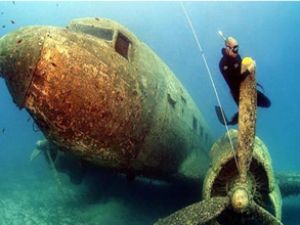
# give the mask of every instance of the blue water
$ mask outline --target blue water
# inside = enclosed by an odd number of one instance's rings
[[[299,59],[300,45],[300,2],[184,2],[185,6],[193,23],[211,71],[214,82],[224,108],[228,116],[237,110],[218,68],[218,64],[221,54],[220,50],[223,46],[223,42],[217,34],[218,29],[226,34],[236,37],[239,41],[241,56],[250,56],[255,59],[257,66],[257,79],[264,87],[266,95],[270,97],[272,104],[271,109],[258,109],[257,134],[269,148],[275,171],[300,171],[299,159],[300,155],[299,141],[300,119]],[[24,110],[20,111],[13,103],[2,78],[0,84],[0,197],[0,208],[6,208],[6,212],[0,211],[13,218],[10,224],[19,224],[22,217],[29,224],[40,224],[32,219],[37,214],[47,224],[151,224],[159,217],[193,200],[178,197],[183,190],[166,187],[159,188],[145,185],[142,181],[130,186],[118,175],[103,175],[104,182],[93,183],[81,190],[69,183],[68,193],[63,198],[57,189],[50,169],[42,158],[29,163],[29,156],[35,145],[36,141],[42,138],[42,134],[32,130],[32,121],[28,120],[29,116]],[[23,26],[40,24],[58,26],[66,26],[71,19],[82,17],[105,17],[113,19],[126,26],[153,49],[168,65],[188,90],[202,111],[216,138],[224,134],[225,129],[217,120],[214,110],[217,101],[209,77],[187,21],[178,2],[110,2],[20,2],[0,2],[0,36]],[[284,200],[283,217],[286,225],[298,224],[295,216],[300,213],[299,205],[296,197]],[[24,211],[22,216],[9,212],[20,208]],[[78,206],[75,199],[81,199],[82,205]],[[78,216],[77,223],[73,223],[74,215]],[[68,183],[68,179],[61,177],[62,180]]]

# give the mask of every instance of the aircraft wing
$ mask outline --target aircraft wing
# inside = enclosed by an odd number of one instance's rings
[[[281,173],[276,173],[276,177],[278,180],[279,186],[281,191],[282,197],[287,197],[292,195],[296,195],[300,194],[300,173],[298,172],[279,172]]]

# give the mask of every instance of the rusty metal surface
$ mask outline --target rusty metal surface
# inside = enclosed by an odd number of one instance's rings
[[[252,154],[254,149],[254,142],[256,130],[256,113],[257,99],[256,82],[255,71],[254,71],[246,77],[241,83],[240,85],[239,108],[238,137],[237,156],[239,164],[239,168],[241,175],[241,179],[246,179],[248,169],[249,169],[252,158]]]
[[[137,175],[144,175],[152,177],[166,178],[171,175],[203,177],[208,165],[207,152],[212,142],[210,132],[204,118],[192,99],[173,73],[161,59],[145,44],[139,40],[123,26],[111,20],[94,18],[86,18],[73,21],[67,29],[54,27],[37,27],[29,32],[31,36],[25,38],[28,43],[40,39],[39,31],[44,34],[43,43],[37,42],[39,55],[38,59],[34,58],[36,63],[32,79],[26,85],[26,96],[22,93],[24,105],[47,138],[63,149],[97,165]],[[130,44],[119,53],[116,47],[116,41],[121,34]],[[22,73],[4,65],[6,77],[18,78]],[[12,63],[18,56],[14,51],[9,58],[9,49],[3,55],[1,63],[6,62]],[[10,45],[17,39],[12,36],[10,41],[4,41],[0,45]],[[15,89],[13,98],[18,101],[17,95],[23,92]],[[19,50],[31,54],[29,48],[23,47]],[[22,69],[32,66],[25,61]],[[128,50],[126,57],[121,55]],[[112,33],[112,41],[108,36]]]
[[[88,159],[104,162],[113,167],[128,163],[135,155],[137,150],[135,146],[140,142],[142,137],[136,134],[135,125],[139,124],[141,115],[141,104],[134,90],[135,84],[126,67],[127,61],[110,53],[104,43],[89,39],[87,41],[79,34],[74,34],[66,30],[53,28],[50,32],[50,37],[45,40],[42,53],[29,91],[29,95],[26,102],[26,106],[48,138],[63,146]]]
[[[5,76],[5,81],[10,93],[18,107],[22,108],[23,106],[27,90],[31,82],[33,74],[40,56],[41,49],[48,29],[47,27],[41,27],[31,26],[8,34],[4,36],[0,39],[0,73]]]

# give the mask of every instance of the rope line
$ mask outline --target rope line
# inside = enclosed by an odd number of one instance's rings
[[[212,74],[207,62],[203,49],[198,38],[197,39],[197,35],[189,16],[183,4],[183,2],[180,2],[181,7],[186,18],[188,22],[190,28],[192,32],[193,36],[198,48],[203,60],[207,71],[213,88],[218,104],[221,109],[221,112],[224,123],[226,128],[227,134],[227,136],[229,140],[232,152],[238,171],[240,172],[239,165],[237,160],[236,153],[233,146],[232,140],[229,134],[229,131],[226,119],[225,118],[225,117],[219,96],[213,79],[212,76]]]

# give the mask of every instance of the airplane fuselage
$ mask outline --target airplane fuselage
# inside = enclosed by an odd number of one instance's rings
[[[203,117],[191,97],[164,62],[146,45],[120,24],[107,19],[88,18],[75,20],[66,28],[42,26],[26,27],[2,38],[0,52],[2,73],[16,104],[21,108],[26,108],[46,137],[64,150],[72,153],[99,166],[135,174],[162,178],[177,174],[197,177],[204,176],[209,164],[207,153],[212,143],[211,136]]]

